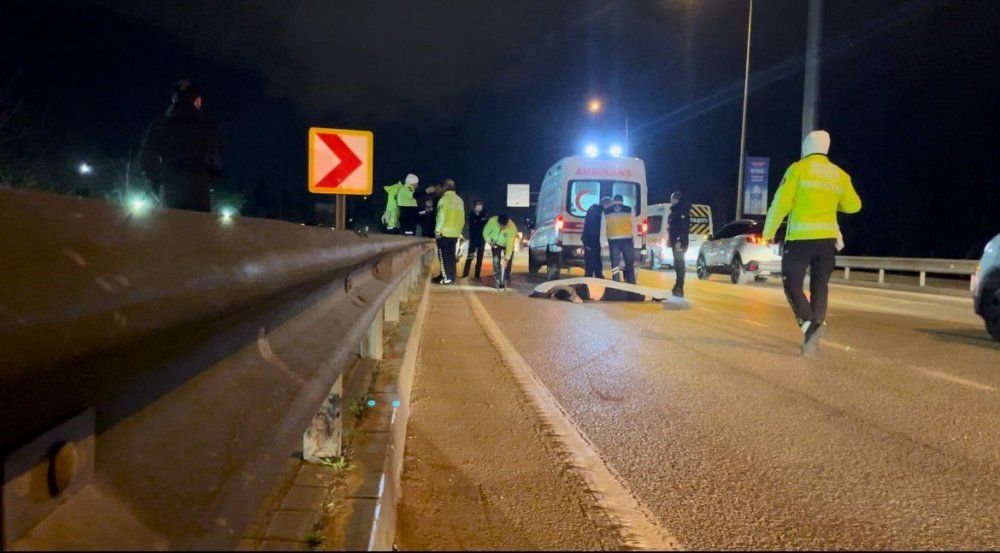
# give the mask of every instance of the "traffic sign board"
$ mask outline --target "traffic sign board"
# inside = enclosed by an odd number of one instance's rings
[[[319,128],[313,127],[309,129],[309,165],[308,186],[310,192],[321,194],[368,195],[372,194],[373,168],[373,133],[369,131]]]

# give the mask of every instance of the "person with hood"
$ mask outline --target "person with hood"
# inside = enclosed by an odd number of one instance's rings
[[[680,191],[676,191],[671,195],[670,212],[668,219],[668,245],[673,253],[673,264],[675,272],[675,284],[672,290],[674,296],[683,298],[684,294],[683,290],[686,271],[685,255],[689,245],[690,223],[690,204],[683,199],[683,195]]]
[[[184,79],[174,83],[171,104],[164,115],[160,116],[149,125],[144,136],[140,156],[140,167],[152,184],[161,204],[166,207],[205,212],[211,212],[211,190],[221,171],[220,150],[220,133],[217,125],[205,118],[201,112],[203,99],[198,89],[192,81]]]
[[[483,228],[482,237],[491,248],[492,255],[496,290],[505,289],[509,283],[518,230],[514,222],[510,220],[508,215],[500,214],[490,218]]]
[[[406,233],[408,230],[411,236],[415,233],[416,217],[417,212],[416,208],[417,204],[413,194],[414,188],[419,181],[416,175],[408,174],[403,182],[397,182],[384,188],[387,194],[387,202],[386,209],[381,219],[389,234]]]
[[[483,235],[483,230],[489,219],[485,211],[484,204],[481,200],[476,200],[473,205],[473,210],[469,212],[467,218],[469,229],[468,247],[466,257],[462,278],[468,278],[473,260],[473,253],[476,257],[474,279],[480,279],[483,260],[486,244]]]
[[[403,235],[415,236],[417,222],[418,206],[415,194],[415,190],[419,182],[418,176],[408,173],[402,185],[396,192],[396,201],[399,211],[399,227]]]
[[[825,332],[825,320],[828,303],[829,281],[835,267],[835,256],[842,242],[836,212],[857,213],[862,208],[861,200],[854,188],[850,176],[827,158],[831,141],[829,132],[818,130],[808,134],[802,144],[801,159],[788,168],[773,199],[767,214],[763,232],[764,240],[773,240],[779,227],[787,215],[788,221],[782,257],[782,280],[785,293],[804,337],[801,353],[809,356],[816,351]],[[806,297],[803,290],[807,268],[810,272],[810,297]]]
[[[457,241],[462,234],[465,224],[465,218],[464,201],[455,193],[455,182],[448,178],[440,188],[444,191],[437,204],[435,234],[437,241],[438,253],[441,269],[440,284],[449,285],[455,282],[457,265],[456,256]]]
[[[598,202],[588,208],[585,217],[582,232],[582,243],[584,247],[585,266],[584,277],[592,277],[604,279],[601,255],[601,227],[604,211],[612,206],[613,202],[611,197],[605,196]]]
[[[621,281],[621,270],[619,266],[624,260],[624,276],[626,283],[636,284],[635,267],[635,256],[633,232],[633,214],[632,207],[623,204],[624,197],[620,194],[614,196],[612,205],[604,210],[606,233],[608,241],[613,281]]]

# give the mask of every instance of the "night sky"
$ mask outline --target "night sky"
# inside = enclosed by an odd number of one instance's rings
[[[180,78],[194,78],[203,92],[206,113],[223,126],[223,188],[245,196],[244,214],[314,223],[316,198],[306,191],[306,133],[309,126],[370,129],[375,133],[375,190],[414,172],[425,185],[451,176],[465,200],[482,199],[495,211],[503,206],[507,183],[531,183],[536,190],[547,167],[562,156],[578,154],[587,139],[623,142],[623,118],[616,108],[597,118],[587,115],[586,100],[594,94],[628,111],[631,153],[646,160],[651,202],[666,201],[673,190],[683,190],[692,201],[712,204],[717,229],[734,217],[748,1],[744,0],[557,0],[255,1],[7,0],[0,26],[0,85],[6,105],[19,102],[20,137],[12,141],[0,127],[0,171],[17,159],[43,159],[56,178],[69,178],[80,159],[119,160],[137,152],[145,126],[168,106],[171,83]],[[1000,156],[995,154],[1000,108],[996,99],[1000,76],[1000,0],[825,0],[819,125],[832,134],[831,159],[851,173],[865,206],[859,215],[841,217],[848,254],[977,258],[987,240],[1000,231]],[[755,3],[747,154],[771,157],[771,194],[799,151],[807,0],[759,0]],[[384,199],[376,195],[351,207],[357,226],[377,220]]]

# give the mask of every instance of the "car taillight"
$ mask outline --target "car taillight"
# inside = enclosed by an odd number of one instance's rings
[[[764,240],[762,236],[754,235],[747,235],[747,243],[758,244],[766,244],[766,240]]]
[[[557,231],[561,231],[563,229],[564,225],[564,221],[563,217],[560,215],[556,217],[555,223],[555,227]]]
[[[644,219],[641,225],[641,231],[643,235],[647,234],[648,230],[648,219]]]

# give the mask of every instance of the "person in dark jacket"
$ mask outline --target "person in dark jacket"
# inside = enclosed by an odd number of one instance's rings
[[[612,197],[603,197],[600,202],[589,207],[586,213],[582,233],[582,242],[584,246],[585,264],[585,272],[584,277],[594,277],[603,279],[603,265],[601,257],[601,244],[600,240],[603,212],[612,205]]]
[[[435,218],[436,214],[434,198],[428,195],[423,198],[423,207],[418,211],[417,218],[418,224],[420,228],[420,236],[428,238],[434,238]]]
[[[170,106],[164,115],[159,117],[150,124],[144,137],[140,159],[141,168],[153,185],[162,205],[166,207],[205,212],[211,211],[211,189],[221,170],[220,153],[220,134],[217,126],[202,115],[201,110],[203,99],[196,86],[189,79],[175,82]]]
[[[686,271],[685,255],[689,245],[690,223],[690,204],[683,197],[681,191],[675,191],[671,196],[671,207],[668,219],[668,245],[673,251],[673,262],[676,278],[672,292],[674,296],[681,297],[685,296],[683,290]]]
[[[463,273],[461,278],[467,278],[469,274],[473,259],[474,252],[476,257],[475,272],[475,279],[480,279],[482,266],[486,243],[483,234],[484,228],[489,219],[482,201],[476,200],[472,209],[467,216],[469,237],[468,242],[466,258]]]

